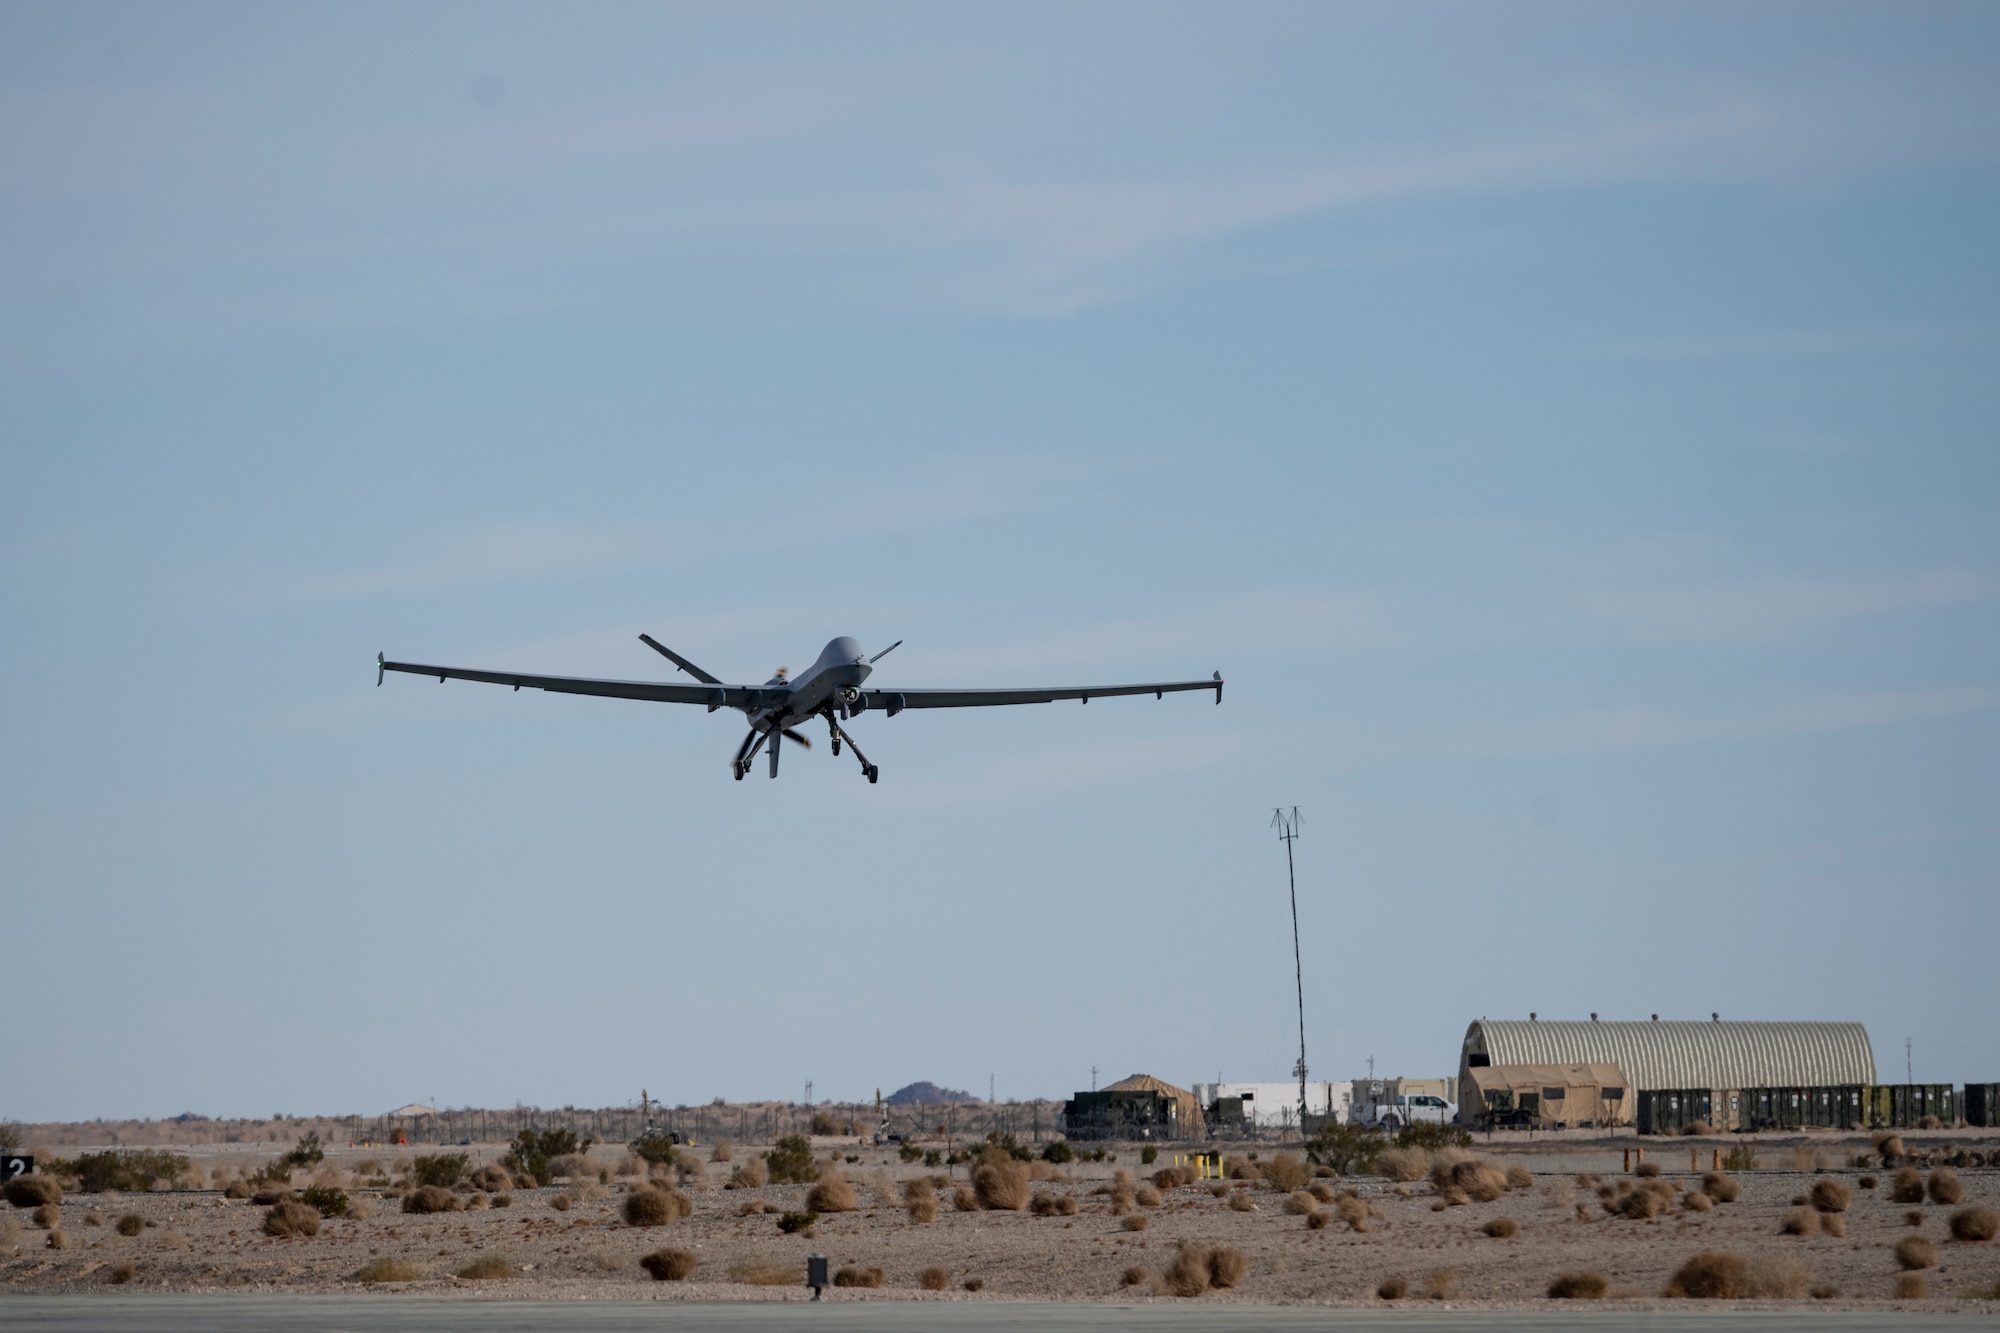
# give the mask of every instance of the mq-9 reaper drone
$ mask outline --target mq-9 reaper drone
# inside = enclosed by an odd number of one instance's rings
[[[639,638],[700,684],[604,680],[465,669],[388,661],[378,654],[378,687],[388,671],[507,685],[559,692],[707,706],[709,713],[727,707],[747,714],[750,728],[730,766],[737,781],[746,776],[759,750],[769,745],[769,776],[778,776],[780,736],[810,749],[811,740],[794,729],[817,715],[825,720],[836,757],[844,741],[853,750],[869,783],[877,782],[879,768],[867,760],[842,724],[861,713],[876,709],[891,717],[907,709],[953,708],[1042,703],[1075,699],[1085,704],[1097,697],[1213,689],[1220,704],[1224,682],[1218,671],[1211,679],[1117,686],[1020,689],[880,689],[864,687],[875,663],[901,644],[901,640],[869,657],[854,638],[843,636],[831,640],[811,667],[792,679],[783,668],[761,686],[728,685],[644,633]]]

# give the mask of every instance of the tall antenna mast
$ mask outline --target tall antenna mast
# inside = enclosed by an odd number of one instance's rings
[[[1278,829],[1287,850],[1287,862],[1295,952],[1295,967],[1299,1020],[1300,1054],[1294,1072],[1299,1081],[1299,1125],[1302,1142],[1306,1139],[1307,1091],[1306,1081],[1308,1070],[1306,1062],[1301,953],[1296,900],[1296,887],[1293,843],[1299,837],[1302,818],[1297,807],[1293,806],[1289,811],[1282,807],[1275,807],[1270,826]]]

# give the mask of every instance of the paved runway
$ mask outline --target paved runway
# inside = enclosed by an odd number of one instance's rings
[[[1357,1333],[1456,1333],[1473,1327],[1505,1333],[1542,1333],[1546,1330],[1656,1330],[1660,1333],[1876,1333],[1913,1333],[1995,1327],[1994,1311],[1987,1302],[1960,1312],[1745,1311],[1717,1305],[1665,1311],[1606,1305],[1547,1313],[1420,1307],[1390,1310],[1357,1310],[1231,1305],[1143,1306],[867,1301],[762,1303],[433,1301],[356,1297],[196,1297],[108,1296],[0,1297],[0,1323],[12,1333],[246,1333],[529,1333],[541,1330],[574,1330],[578,1333],[791,1333],[802,1328],[841,1333],[942,1329],[957,1333],[1075,1333],[1104,1329],[1145,1333],[1233,1333],[1237,1330],[1353,1330]]]

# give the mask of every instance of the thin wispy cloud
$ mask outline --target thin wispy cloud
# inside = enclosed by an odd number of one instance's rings
[[[1705,711],[1646,707],[1591,709],[1517,722],[1474,724],[1459,730],[1450,740],[1436,735],[1430,741],[1439,751],[1479,757],[1563,756],[1726,744],[1782,737],[1832,733],[1985,712],[2000,708],[2000,687],[1975,686],[1897,691],[1831,694],[1752,708]]]
[[[1813,579],[1780,577],[1652,588],[1594,595],[1578,600],[1590,614],[1622,625],[1635,641],[1656,645],[1775,644],[1822,625],[1869,617],[1965,606],[2000,599],[2000,576],[1969,570],[1943,570],[1913,575],[1859,579]]]

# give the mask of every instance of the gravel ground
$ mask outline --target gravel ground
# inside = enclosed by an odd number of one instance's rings
[[[947,1190],[936,1222],[917,1225],[893,1201],[902,1179],[925,1174],[873,1149],[849,1149],[864,1159],[844,1167],[861,1195],[858,1211],[821,1216],[811,1237],[781,1235],[772,1214],[737,1215],[746,1201],[802,1210],[806,1186],[724,1191],[725,1165],[688,1187],[694,1215],[653,1229],[627,1226],[619,1215],[628,1181],[558,1211],[558,1188],[514,1191],[512,1207],[409,1216],[380,1191],[353,1191],[376,1209],[372,1217],[326,1219],[316,1238],[272,1238],[260,1230],[266,1209],[208,1192],[68,1196],[60,1212],[68,1248],[55,1251],[19,1208],[0,1223],[0,1283],[15,1292],[340,1292],[520,1299],[800,1301],[807,1254],[824,1253],[833,1269],[880,1267],[885,1287],[829,1289],[827,1300],[1177,1302],[1154,1287],[1182,1242],[1238,1248],[1248,1260],[1248,1274],[1232,1288],[1198,1297],[1204,1303],[1384,1305],[1375,1293],[1385,1278],[1405,1278],[1415,1305],[1440,1273],[1453,1307],[1546,1306],[1545,1287],[1559,1271],[1601,1272],[1620,1301],[1658,1306],[1674,1268],[1697,1250],[1792,1258],[1809,1267],[1814,1283],[1838,1291],[1810,1308],[1890,1308],[1894,1303],[1896,1242],[1915,1234],[1936,1242],[1940,1263],[1928,1272],[1929,1300],[1900,1302],[1901,1308],[1995,1312],[2000,1303],[1965,1295],[2000,1284],[2000,1245],[1950,1242],[1947,1207],[1890,1203],[1887,1188],[1859,1189],[1860,1170],[1739,1172],[1742,1199],[1705,1213],[1679,1211],[1643,1222],[1609,1216],[1569,1172],[1538,1171],[1534,1184],[1494,1201],[1433,1210],[1436,1194],[1425,1182],[1401,1187],[1370,1177],[1347,1182],[1379,1215],[1360,1233],[1338,1223],[1317,1231],[1283,1208],[1286,1195],[1258,1185],[1226,1192],[1248,1194],[1256,1210],[1234,1211],[1205,1184],[1168,1190],[1143,1231],[1124,1231],[1106,1196],[1089,1192],[1110,1179],[1111,1165],[1077,1165],[1035,1188],[1076,1197],[1075,1216],[953,1211]],[[1794,1198],[1827,1177],[1853,1189],[1844,1238],[1778,1234]],[[1580,1144],[1478,1149],[1502,1164],[1586,1166],[1615,1182],[1627,1141],[1595,1152]],[[690,1250],[701,1262],[689,1281],[652,1281],[637,1260],[663,1246]],[[414,1283],[359,1284],[352,1275],[379,1256],[406,1261],[424,1271]],[[1965,1203],[2000,1208],[2000,1171],[1963,1169]],[[799,1285],[761,1286],[730,1280],[750,1260],[767,1260],[798,1276]],[[474,1258],[504,1255],[520,1275],[485,1281],[454,1276]],[[950,1271],[948,1291],[922,1291],[918,1274],[932,1265]],[[1502,1215],[1519,1222],[1516,1236],[1491,1239],[1480,1228]],[[120,1235],[115,1223],[133,1213],[145,1224],[135,1236]],[[358,1151],[329,1154],[329,1169],[371,1155]],[[1685,1189],[1699,1182],[1683,1170],[1666,1177]],[[1686,1146],[1648,1152],[1670,1164]],[[1146,1274],[1136,1287],[1122,1281],[1135,1266]]]

